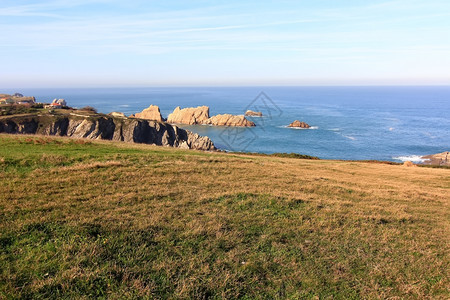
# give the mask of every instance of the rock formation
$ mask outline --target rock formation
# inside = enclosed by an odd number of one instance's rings
[[[66,103],[65,99],[56,99],[56,98],[52,101],[51,105],[54,105],[67,106],[67,101]]]
[[[295,121],[288,125],[288,127],[301,128],[310,128],[310,124],[309,126],[308,124],[304,122],[300,122],[299,120],[295,120]]]
[[[450,152],[446,151],[441,153],[424,156],[422,158],[427,160],[423,163],[425,164],[434,165],[446,166],[450,166]]]
[[[159,107],[154,105],[150,105],[150,106],[142,111],[143,112],[137,113],[134,116],[134,117],[142,119],[151,120],[161,122],[163,121],[163,119],[161,115]]]
[[[403,164],[403,166],[408,167],[417,167],[415,164],[410,161],[405,161]]]
[[[195,108],[188,108],[180,109],[180,107],[176,107],[174,111],[168,116],[167,121],[168,123],[179,124],[185,124],[190,125],[201,124],[209,118],[209,106],[200,106]]]
[[[233,126],[246,127],[250,127],[255,126],[255,123],[246,119],[243,115],[242,115],[221,114],[214,116],[203,122],[203,124],[213,125],[218,126]]]
[[[243,115],[239,115],[223,114],[209,117],[209,106],[200,106],[195,108],[187,108],[181,109],[178,107],[169,115],[167,121],[168,123],[193,125],[200,124],[219,126],[239,126],[246,127],[255,126],[254,123],[246,119]]]
[[[262,117],[262,112],[256,112],[251,110],[247,110],[245,113],[245,116],[261,117]]]
[[[112,112],[107,115],[109,115],[113,117],[120,118],[127,118],[125,114],[121,112]]]
[[[79,138],[98,139],[121,141],[139,143],[151,144],[189,149],[208,150],[214,150],[216,149],[212,141],[207,137],[203,137],[191,132],[166,123],[139,119],[117,118],[106,115],[99,114],[82,116],[77,114],[57,115],[47,114],[39,115],[35,114],[26,116],[9,116],[0,118],[0,133],[23,134],[34,134],[64,136]]]

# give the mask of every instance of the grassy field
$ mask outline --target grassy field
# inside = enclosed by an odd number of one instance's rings
[[[327,299],[385,298],[449,299],[450,169],[412,168],[396,165],[210,153],[131,144],[43,137],[0,135],[0,298],[94,298],[158,298]]]

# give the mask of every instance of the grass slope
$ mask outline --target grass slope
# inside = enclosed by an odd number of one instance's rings
[[[56,138],[0,135],[0,298],[75,298],[82,297],[138,298],[208,298],[279,299],[286,298],[341,299],[402,297],[415,299],[449,297],[449,228],[450,171],[446,169],[410,168],[393,165],[195,152],[150,146]]]

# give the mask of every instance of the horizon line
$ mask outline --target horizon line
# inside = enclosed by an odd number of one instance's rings
[[[251,85],[207,85],[209,84],[201,85],[182,85],[184,84],[176,85],[138,85],[134,86],[130,85],[123,85],[113,86],[109,85],[87,86],[60,86],[54,87],[46,86],[36,87],[24,86],[20,87],[16,86],[10,87],[0,87],[0,91],[11,89],[115,89],[138,88],[240,88],[251,88],[253,87],[258,88],[265,87],[269,88],[276,87],[450,87],[450,84],[409,84],[404,84],[310,84],[300,85],[286,84],[257,85],[259,84]]]

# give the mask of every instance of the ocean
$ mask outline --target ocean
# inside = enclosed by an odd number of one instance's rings
[[[243,114],[247,109],[263,111],[263,118],[249,118],[258,125],[253,128],[226,128],[201,125],[191,126],[179,126],[211,138],[217,147],[224,150],[269,153],[281,152],[307,154],[324,159],[408,161],[420,162],[422,155],[437,153],[450,150],[450,86],[443,87],[224,87],[110,88],[1,90],[10,93],[20,92],[25,95],[35,96],[39,102],[49,102],[55,98],[64,98],[72,107],[94,106],[99,112],[106,113],[119,111],[129,115],[140,111],[152,104],[159,106],[164,118],[178,105],[182,108],[206,105],[210,107],[210,115],[226,113]],[[285,127],[295,120],[304,121],[313,127],[309,129],[294,129]]]

